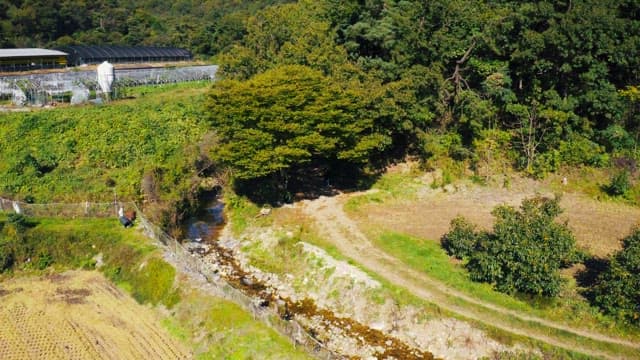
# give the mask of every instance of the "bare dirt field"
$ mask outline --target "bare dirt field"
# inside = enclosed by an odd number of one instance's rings
[[[191,357],[190,353],[180,344],[173,340],[160,324],[160,320],[152,310],[141,305],[113,285],[98,272],[78,271],[70,271],[44,277],[19,277],[0,282],[0,359],[183,359]]]
[[[505,204],[518,207],[523,199],[538,194],[546,196],[553,196],[552,192],[541,183],[527,179],[517,179],[509,189],[492,186],[481,186],[469,183],[457,186],[454,191],[444,192],[440,189],[431,189],[427,183],[419,190],[415,198],[395,201],[385,201],[384,206],[373,204],[363,206],[355,215],[362,220],[379,225],[384,228],[426,239],[438,241],[449,230],[450,222],[455,216],[462,215],[481,228],[490,229],[493,224],[492,209],[498,205]],[[620,248],[620,239],[628,235],[636,224],[640,223],[640,208],[634,207],[619,203],[599,201],[577,193],[563,193],[561,203],[564,212],[560,217],[560,221],[566,221],[575,234],[578,246],[596,255],[605,256]]]

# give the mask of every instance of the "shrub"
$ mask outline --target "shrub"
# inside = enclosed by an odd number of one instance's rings
[[[606,187],[607,193],[613,196],[620,196],[624,195],[628,192],[631,187],[629,172],[626,170],[622,170],[616,174],[612,177],[610,183]]]
[[[14,266],[15,258],[11,244],[11,240],[1,235],[0,236],[0,273],[10,270]]]
[[[423,161],[427,162],[427,166],[432,163],[444,157],[461,158],[465,158],[469,156],[469,152],[463,147],[460,135],[455,133],[448,133],[440,134],[432,132],[428,132],[421,134],[420,139],[421,144],[420,151]]]
[[[599,141],[611,152],[616,151],[620,151],[625,149],[629,149],[633,147],[634,143],[633,137],[620,125],[611,125],[604,130],[599,133]]]
[[[586,165],[601,167],[606,165],[608,161],[608,156],[604,154],[604,150],[601,146],[582,136],[578,135],[574,135],[569,138],[568,141],[563,141],[560,145],[559,150],[562,163],[573,166]]]
[[[510,146],[511,134],[506,131],[493,129],[489,130],[484,130],[480,132],[480,137],[473,140],[473,147],[475,155],[473,166],[477,175],[486,179],[497,173],[505,173],[511,167],[514,157],[513,151]]]
[[[27,219],[24,215],[15,213],[14,213],[7,215],[7,223],[13,226],[18,234],[22,233],[29,227],[29,223]]]
[[[444,248],[449,255],[461,259],[470,256],[474,249],[476,244],[478,235],[476,232],[476,227],[463,217],[459,216],[451,220],[450,231],[443,236],[441,240],[442,247]]]
[[[531,175],[538,179],[542,179],[546,177],[549,173],[553,173],[557,171],[560,167],[561,159],[560,153],[556,150],[552,150],[547,152],[539,154],[535,159],[531,171]]]
[[[511,293],[519,292],[535,295],[554,296],[558,294],[562,283],[558,269],[576,260],[575,239],[566,225],[556,223],[555,219],[561,212],[558,198],[552,199],[537,197],[523,201],[520,211],[506,205],[496,207],[493,211],[496,221],[491,233],[477,233],[474,227],[465,220],[460,218],[453,219],[450,233],[446,234],[443,244],[449,253],[457,257],[468,257],[469,261],[466,265],[472,280],[495,284],[496,289],[502,292]]]
[[[589,297],[594,304],[601,308],[604,312],[616,315],[628,322],[636,325],[640,325],[640,228],[636,228],[631,234],[622,240],[623,248],[612,256],[608,266],[596,279],[595,285],[588,292]]]

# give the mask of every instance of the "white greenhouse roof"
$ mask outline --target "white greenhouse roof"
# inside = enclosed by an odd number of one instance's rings
[[[16,49],[0,49],[0,58],[30,57],[53,56],[67,56],[67,53],[55,50],[51,50],[38,48],[20,48]]]

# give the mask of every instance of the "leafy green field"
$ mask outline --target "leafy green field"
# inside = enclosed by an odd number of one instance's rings
[[[36,202],[65,201],[112,201],[116,192],[118,197],[133,200],[141,199],[141,180],[145,174],[151,175],[160,186],[160,193],[167,195],[174,192],[192,176],[192,163],[197,151],[190,145],[198,143],[207,129],[202,119],[202,101],[209,82],[199,82],[156,87],[144,87],[131,90],[132,99],[117,101],[103,105],[36,110],[24,113],[8,113],[0,117],[0,137],[7,140],[0,143],[0,150],[4,160],[0,164],[0,194]]]

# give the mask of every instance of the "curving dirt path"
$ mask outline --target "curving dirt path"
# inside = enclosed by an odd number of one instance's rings
[[[581,329],[576,329],[537,317],[527,315],[473,298],[409,267],[396,258],[375,247],[344,212],[342,207],[348,196],[361,195],[357,194],[344,194],[332,197],[323,197],[310,201],[304,201],[300,203],[304,212],[315,220],[322,235],[339,249],[341,253],[394,284],[405,288],[418,297],[438,305],[445,310],[486,324],[514,334],[534,339],[542,342],[588,355],[610,359],[621,359],[625,357],[599,349],[588,347],[578,341],[570,341],[547,335],[544,330],[551,329],[602,342],[631,348],[640,349],[640,344]],[[472,305],[463,306],[459,305],[460,300]],[[514,320],[518,324],[510,323],[504,319]],[[537,326],[526,325],[532,323]]]

